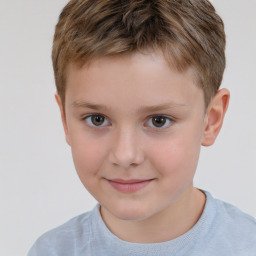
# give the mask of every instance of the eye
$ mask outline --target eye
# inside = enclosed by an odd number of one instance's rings
[[[109,123],[105,117],[105,116],[98,114],[94,114],[87,116],[83,118],[90,126],[95,127],[100,127],[104,126],[109,125]]]
[[[166,128],[170,126],[173,121],[173,120],[165,116],[161,116],[161,115],[159,116],[152,116],[147,123],[147,125],[155,128]]]

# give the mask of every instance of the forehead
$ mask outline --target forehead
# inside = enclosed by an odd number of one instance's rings
[[[201,89],[196,85],[192,68],[183,72],[179,72],[171,67],[160,52],[150,52],[148,53],[135,53],[128,55],[124,55],[99,58],[81,67],[74,64],[70,64],[67,71],[66,90],[66,99],[68,104],[78,105],[82,102],[89,102],[95,105],[100,103],[115,107],[125,106],[131,108],[138,108],[139,106],[166,105],[169,101],[175,105],[191,105],[196,97],[201,97],[203,93]]]

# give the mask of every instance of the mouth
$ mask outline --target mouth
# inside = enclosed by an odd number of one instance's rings
[[[127,193],[131,193],[136,192],[144,188],[151,183],[154,179],[150,179],[142,180],[136,179],[126,180],[118,179],[108,180],[107,178],[108,183],[115,189],[120,192]]]

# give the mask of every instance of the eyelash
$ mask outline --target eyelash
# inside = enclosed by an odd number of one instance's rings
[[[173,119],[164,115],[158,114],[160,115],[151,115],[148,120],[147,123],[151,120],[151,124],[152,123],[152,119],[157,117],[158,118],[164,118],[165,120],[165,122],[163,126],[159,127],[154,126],[150,126],[151,128],[159,130],[160,129],[164,129],[170,127],[174,121]],[[82,117],[82,120],[85,120],[90,127],[97,128],[105,127],[106,125],[98,125],[100,126],[94,125],[90,120],[91,124],[88,123],[88,121],[89,119],[96,116],[103,117],[104,121],[103,124],[104,124],[107,119],[104,115],[95,113],[97,114],[92,114]],[[165,128],[166,122],[170,124],[166,125],[168,126],[166,127]]]
[[[84,120],[88,123],[87,119],[89,119],[91,117],[96,116],[103,117],[105,120],[104,119],[104,123],[106,119],[107,121],[107,119],[104,115],[100,114],[91,114],[89,115],[88,115],[82,118],[82,120]],[[87,124],[92,127],[97,128],[104,127],[102,125],[98,126],[91,124],[93,125]]]

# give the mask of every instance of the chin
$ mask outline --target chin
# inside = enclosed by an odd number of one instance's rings
[[[115,216],[117,218],[121,220],[130,221],[141,221],[147,219],[150,215],[150,210],[142,203],[138,204],[140,205],[134,205],[128,204],[124,206],[123,205],[119,205],[116,207],[111,208],[111,214]]]

